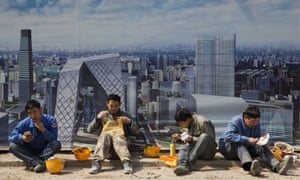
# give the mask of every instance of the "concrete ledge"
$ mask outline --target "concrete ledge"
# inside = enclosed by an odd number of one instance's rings
[[[197,170],[205,166],[211,167],[214,168],[221,168],[240,167],[240,162],[238,161],[233,161],[227,160],[219,153],[217,153],[214,159],[210,161],[198,160],[193,169]],[[166,166],[163,161],[159,160],[156,158],[149,158],[145,157],[140,153],[134,152],[132,156],[133,163],[135,167],[157,167]],[[90,168],[91,164],[91,157],[89,160],[85,161],[77,161],[72,153],[64,153],[62,152],[55,155],[58,158],[62,158],[66,160],[65,168],[66,167]],[[26,165],[22,161],[17,158],[12,154],[8,152],[4,152],[6,153],[0,153],[0,167],[9,167],[24,166]],[[106,160],[103,162],[103,166],[110,167],[122,167],[122,165],[119,160]],[[300,159],[295,160],[295,167],[300,167]],[[168,155],[166,154],[160,154],[163,155]]]

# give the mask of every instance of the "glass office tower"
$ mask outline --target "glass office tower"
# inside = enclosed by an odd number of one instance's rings
[[[217,37],[202,39],[197,41],[196,50],[196,56],[195,60],[196,68],[196,93],[199,94],[213,95],[222,96],[234,96],[234,72],[235,56],[236,36],[234,35],[230,37]]]
[[[31,98],[32,93],[33,89],[33,73],[32,52],[31,29],[24,29],[22,30],[21,31],[20,48],[19,55],[19,101],[19,106],[25,106],[28,100],[32,99]]]

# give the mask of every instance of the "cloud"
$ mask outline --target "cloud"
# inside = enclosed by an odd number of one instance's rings
[[[78,48],[90,47],[121,46],[152,43],[158,44],[162,43],[166,44],[171,43],[185,43],[194,44],[198,38],[208,35],[230,35],[237,32],[237,42],[242,44],[244,43],[285,42],[299,42],[299,19],[300,15],[299,6],[299,1],[269,0],[247,0],[242,2],[241,0],[231,1],[224,0],[216,1],[205,0],[201,1],[183,0],[179,1],[175,0],[130,0],[126,1],[122,0],[54,0],[50,1],[42,0],[37,0],[33,3],[20,9],[22,3],[15,1],[19,6],[17,6],[7,0],[5,1],[0,1],[0,49],[8,44],[18,48],[20,29],[27,28],[32,28],[33,46],[36,47],[55,46],[55,47]]]
[[[18,6],[26,6],[27,2],[27,0],[15,0],[15,5]]]

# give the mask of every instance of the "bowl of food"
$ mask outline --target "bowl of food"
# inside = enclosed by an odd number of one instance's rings
[[[56,158],[54,159],[50,159],[45,161],[46,167],[48,171],[52,174],[56,174],[61,172],[64,168],[65,161],[64,159]]]
[[[270,138],[270,134],[268,132],[267,134],[259,138],[259,139],[256,144],[260,146],[264,146],[268,144],[266,143],[268,143]]]
[[[144,155],[146,155],[148,157],[158,157],[160,151],[160,147],[156,146],[148,146],[144,148]]]
[[[279,147],[283,154],[284,157],[284,155],[293,154],[294,152],[294,147],[291,145],[287,143],[280,141],[278,141],[274,143],[274,146]]]
[[[91,154],[92,150],[91,148],[85,147],[74,147],[72,150],[73,153],[75,157],[78,161],[84,161],[88,160]]]
[[[276,146],[272,147],[271,151],[277,160],[282,161],[283,160],[283,156],[282,152],[280,148]]]

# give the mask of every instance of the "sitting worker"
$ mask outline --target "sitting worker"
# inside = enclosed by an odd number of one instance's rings
[[[131,155],[128,149],[129,142],[127,138],[130,135],[136,135],[138,132],[134,122],[130,116],[125,112],[120,110],[121,101],[119,96],[115,94],[112,94],[108,96],[106,104],[107,106],[107,110],[101,111],[93,121],[89,125],[87,131],[92,132],[100,128],[102,128],[101,134],[98,138],[97,143],[93,155],[92,167],[89,172],[91,174],[95,174],[101,172],[102,160],[114,158],[115,155],[120,159],[123,164],[125,174],[132,174],[133,170],[131,159]]]
[[[198,159],[206,160],[210,160],[214,158],[216,151],[217,144],[215,140],[215,131],[214,126],[211,121],[202,116],[198,115],[195,113],[191,113],[187,108],[181,108],[176,111],[175,119],[177,123],[180,127],[188,129],[187,134],[183,140],[184,145],[181,145],[178,156],[178,163],[173,172],[177,175],[184,175],[190,173],[192,165],[194,165]],[[171,136],[176,141],[181,141],[182,136],[176,133]]]
[[[259,160],[255,158],[260,158],[262,162],[266,163],[270,167],[272,171],[276,172],[282,175],[286,174],[287,170],[292,166],[293,161],[292,157],[287,158],[281,162],[278,161],[266,145],[261,146],[257,144],[258,140],[262,137],[261,132],[259,121],[260,121],[260,110],[256,107],[249,107],[241,114],[233,117],[229,123],[225,131],[219,140],[219,149],[226,159],[233,160],[240,160],[242,167],[245,171],[249,171],[251,175],[255,176],[259,176],[261,173],[261,166]]]

